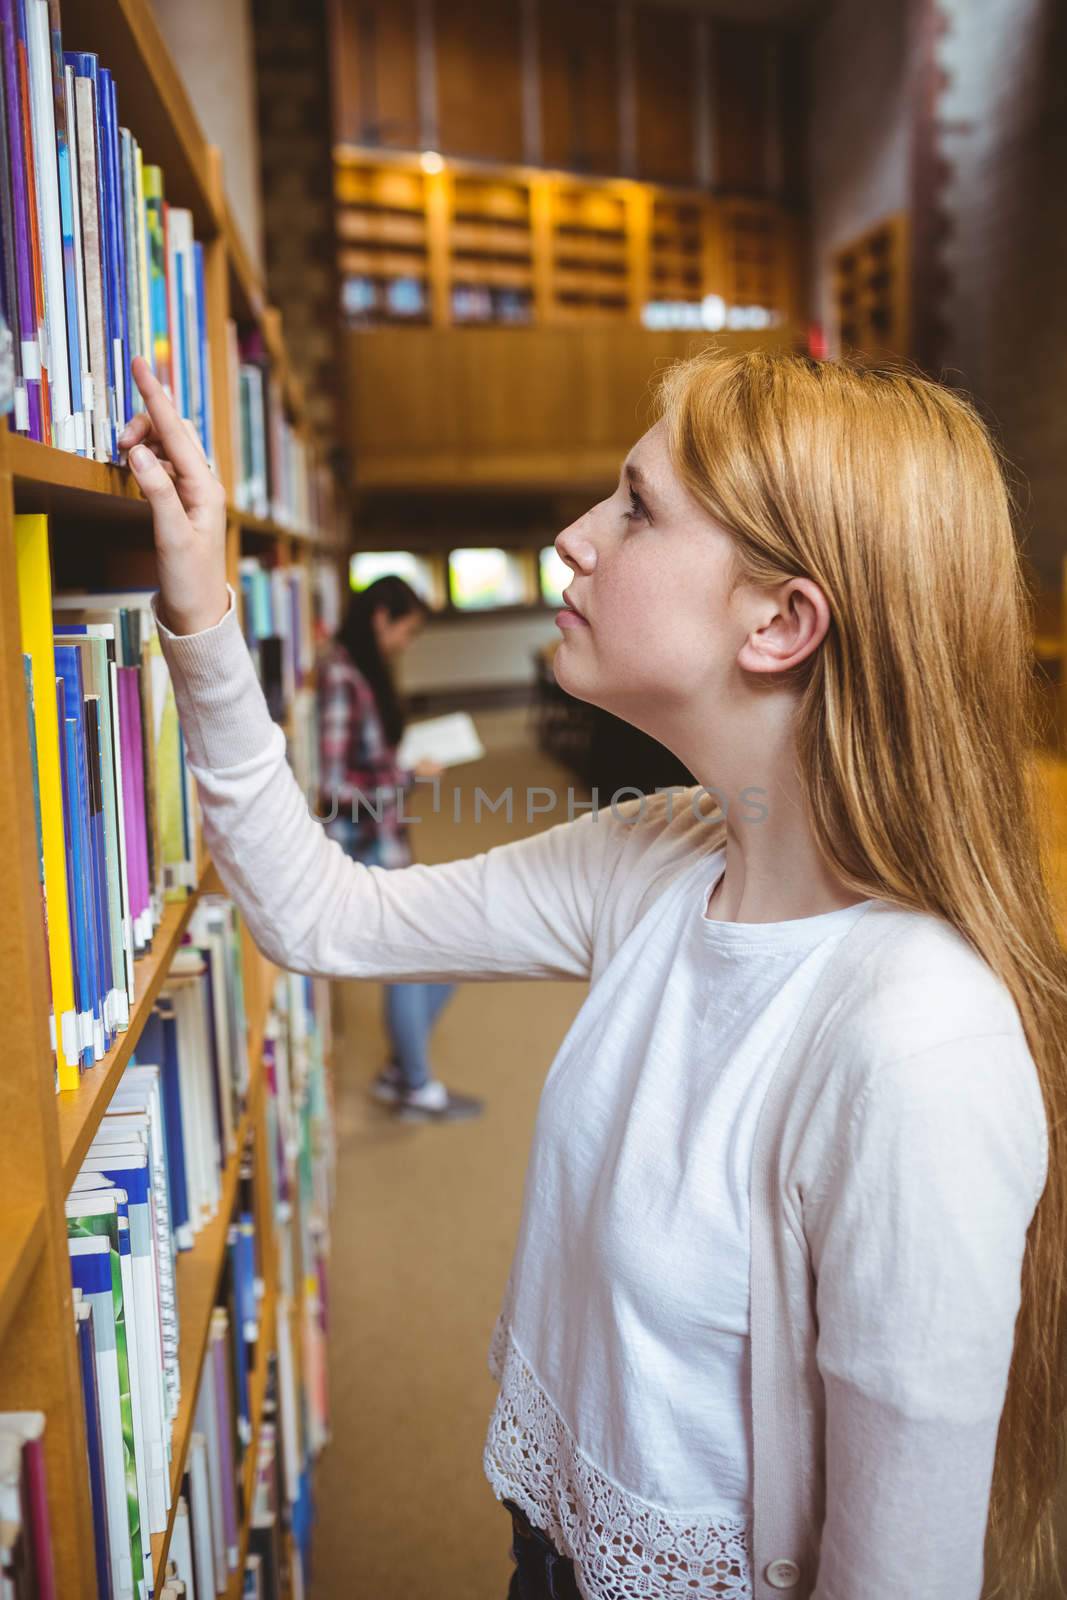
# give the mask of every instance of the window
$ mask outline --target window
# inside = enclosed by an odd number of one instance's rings
[[[362,590],[382,575],[395,574],[406,580],[420,597],[432,605],[436,605],[436,588],[432,559],[409,551],[356,552],[351,558],[349,573],[351,588],[356,591]]]
[[[539,555],[539,566],[540,588],[543,600],[549,605],[561,605],[563,601],[563,591],[569,584],[574,572],[560,557],[553,544],[540,550]]]
[[[448,558],[449,586],[452,603],[460,611],[484,610],[523,604],[527,599],[523,562],[516,553],[493,547],[469,547],[451,550]]]

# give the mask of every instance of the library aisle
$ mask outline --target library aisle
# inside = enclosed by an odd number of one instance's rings
[[[331,1441],[316,1469],[316,1522],[313,1535],[311,1600],[333,1600],[341,1595],[403,1596],[405,1600],[503,1600],[510,1576],[510,1523],[482,1474],[481,1453],[495,1392],[485,1359],[518,1228],[523,1179],[540,1090],[555,1051],[587,992],[579,982],[462,984],[434,1032],[434,1065],[449,1085],[487,1098],[487,1114],[474,1122],[432,1127],[399,1125],[369,1100],[365,1087],[384,1054],[379,984],[335,984],[334,1085],[337,1121],[337,1187],[333,1217],[330,1323]],[[491,794],[541,783],[565,793],[570,777],[535,748],[523,710],[477,712],[475,720],[488,755],[445,776],[443,796],[458,784],[467,796],[479,784]],[[469,855],[563,817],[507,822],[502,813],[453,824],[445,802],[434,816],[428,791],[411,810],[425,819],[413,828],[418,859],[429,862]]]

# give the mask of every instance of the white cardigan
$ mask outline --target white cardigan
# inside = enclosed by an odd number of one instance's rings
[[[520,1247],[493,1349],[500,1374],[514,1349],[512,1397],[533,1373],[538,1394],[566,1424],[565,1445],[536,1482],[509,1467],[493,1487],[518,1499],[575,1561],[580,1589],[592,1600],[679,1595],[840,1600],[978,1600],[994,1448],[1012,1347],[1025,1235],[1046,1178],[1047,1128],[1037,1075],[1011,996],[962,938],[938,920],[873,902],[791,925],[704,924],[735,942],[785,940],[793,1010],[765,995],[784,1026],[750,1075],[751,1496],[735,1495],[736,1539],[686,1548],[673,1512],[706,1512],[704,1529],[729,1528],[730,1496],[717,1493],[711,1451],[692,1450],[675,1496],[657,1467],[655,1418],[676,1392],[681,1434],[691,1444],[702,1394],[645,1381],[646,1366],[628,1367],[624,1318],[601,1318],[602,1350],[587,1335],[579,1358],[549,1371],[559,1309],[522,1296],[548,1239],[566,1234],[568,1261],[609,1308],[635,1286],[647,1237],[627,1256],[617,1207],[596,1176],[632,1182],[645,1150],[661,1161],[672,1137],[656,1116],[674,1080],[661,1061],[652,1099],[641,1099],[667,1019],[645,1033],[679,956],[677,909],[688,893],[699,920],[723,842],[724,826],[701,819],[687,794],[627,802],[460,861],[388,871],[350,861],[312,819],[284,760],[284,735],[270,720],[232,609],[213,630],[179,639],[160,629],[203,806],[207,838],[222,877],[267,956],[298,971],[379,979],[587,978],[593,986],[569,1039],[581,1031],[621,971],[640,1047],[593,1055],[609,1014],[584,1046],[598,1113],[583,1118],[578,1059],[564,1047],[548,1075],[531,1161]],[[620,1524],[562,1510],[605,1482],[625,1492]],[[582,1366],[614,1387],[611,1418],[583,1406]],[[691,1171],[694,1096],[673,1128],[679,1172]],[[665,1306],[660,1327],[685,1354],[677,1323],[695,1311],[684,1299]],[[705,1229],[712,1261],[715,1217],[699,1209],[677,1215],[678,1231]],[[658,976],[646,983],[627,961],[636,941]],[[640,1326],[656,1328],[646,1257]],[[601,1231],[589,1234],[588,1198],[599,1194]],[[499,1406],[486,1445],[493,1482]],[[634,1526],[633,1505],[669,1513]],[[650,1213],[664,1174],[649,1164]],[[666,1251],[685,1246],[659,1230]],[[629,1140],[628,1163],[610,1164]],[[561,1180],[546,1198],[544,1173]]]

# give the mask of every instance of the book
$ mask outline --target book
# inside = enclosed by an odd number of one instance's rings
[[[56,1050],[58,1085],[63,1091],[75,1087],[79,1079],[81,1053],[75,1004],[60,747],[59,719],[55,693],[35,693],[35,750],[40,806],[50,972],[56,1024]],[[15,539],[22,649],[29,658],[35,686],[55,685],[56,677],[52,622],[50,565],[46,517],[24,515],[15,517]]]
[[[486,754],[472,719],[467,713],[457,712],[409,724],[405,729],[397,753],[397,760],[402,767],[412,768],[422,759],[430,759],[446,767],[482,758]]]

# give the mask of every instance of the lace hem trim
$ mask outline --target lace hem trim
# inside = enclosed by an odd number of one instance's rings
[[[490,1423],[483,1459],[485,1473],[497,1498],[510,1497],[574,1564],[578,1587],[585,1600],[737,1600],[752,1600],[750,1519],[694,1519],[690,1513],[673,1514],[632,1496],[604,1476],[586,1459],[501,1322],[497,1324],[490,1349],[490,1368],[502,1388]]]

